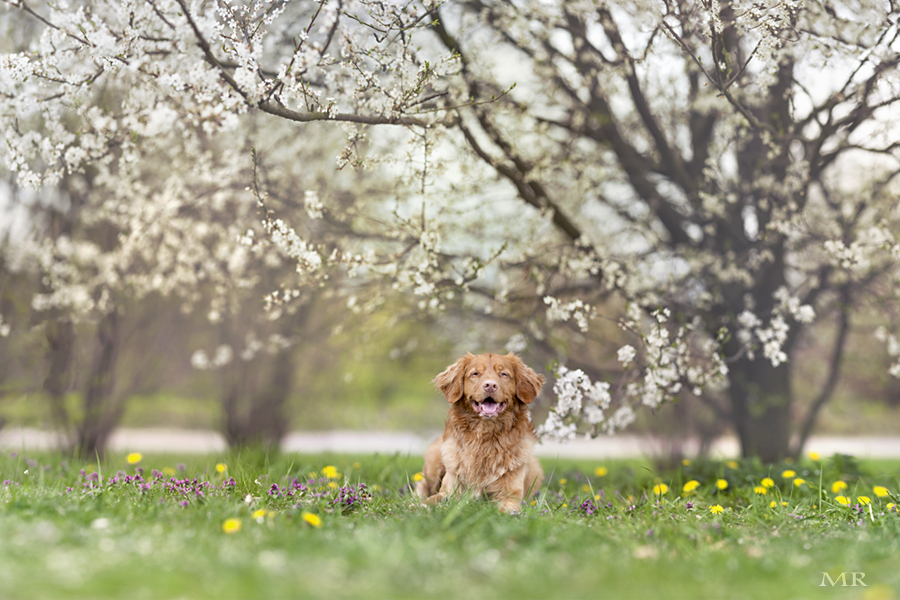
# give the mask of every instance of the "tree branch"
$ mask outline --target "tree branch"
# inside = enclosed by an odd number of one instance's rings
[[[429,123],[417,118],[406,116],[363,115],[314,111],[302,113],[267,100],[256,103],[250,102],[247,94],[217,58],[190,13],[184,0],[177,0],[197,39],[197,45],[203,51],[206,61],[217,69],[222,79],[250,105],[266,113],[296,122],[333,121],[348,122],[371,125],[379,125],[383,124],[428,127]]]

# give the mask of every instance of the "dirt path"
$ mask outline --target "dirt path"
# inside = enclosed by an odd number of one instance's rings
[[[398,453],[421,454],[427,445],[438,433],[338,431],[296,432],[286,435],[281,448],[287,452],[313,453],[324,452],[359,453]],[[227,448],[224,440],[218,432],[172,429],[119,429],[113,434],[110,444],[111,452],[143,452],[197,454],[222,452]],[[536,451],[542,457],[581,458],[592,459],[642,457],[662,454],[671,451],[666,443],[654,438],[632,435],[618,435],[590,440],[578,440],[564,444],[544,443],[537,446]],[[900,437],[841,437],[822,436],[811,438],[806,449],[827,456],[839,453],[868,458],[900,458]],[[8,428],[0,431],[0,451],[47,450],[57,447],[56,436],[50,432],[26,428]],[[722,438],[713,447],[712,456],[725,458],[736,457],[739,449],[736,439]],[[687,456],[695,453],[696,445],[689,444],[686,449]]]

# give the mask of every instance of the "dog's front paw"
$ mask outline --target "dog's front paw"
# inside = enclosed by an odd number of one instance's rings
[[[515,515],[520,514],[521,508],[521,502],[517,500],[512,499],[508,499],[500,504],[500,511],[508,514]]]
[[[443,493],[438,493],[431,496],[424,500],[424,504],[428,506],[433,506],[441,502],[444,498]]]

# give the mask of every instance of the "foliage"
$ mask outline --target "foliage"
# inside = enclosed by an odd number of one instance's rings
[[[805,460],[794,468],[809,484],[798,487],[752,462],[691,464],[672,473],[655,474],[640,463],[544,464],[551,476],[548,489],[519,516],[501,515],[492,503],[468,499],[428,509],[412,501],[407,489],[421,461],[402,456],[386,457],[232,455],[177,464],[172,457],[146,457],[136,453],[83,467],[52,456],[30,457],[13,453],[0,456],[0,555],[0,580],[8,594],[25,598],[70,595],[104,598],[139,593],[154,596],[403,597],[618,597],[710,598],[765,594],[772,597],[857,597],[859,590],[842,586],[821,588],[822,573],[862,572],[869,590],[890,598],[900,586],[895,564],[900,516],[896,511],[898,465],[861,465],[862,477],[849,479],[843,494],[854,499],[848,507],[834,501],[830,487],[838,462]],[[770,474],[778,482],[764,496],[753,491]],[[730,483],[724,491],[714,483],[724,475]],[[860,509],[854,500],[864,495],[871,501]],[[698,482],[691,492],[679,492],[688,481]],[[893,496],[879,497],[875,491],[880,484]]]

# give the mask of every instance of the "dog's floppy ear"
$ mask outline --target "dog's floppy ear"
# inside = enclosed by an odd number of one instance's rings
[[[516,385],[516,395],[523,403],[530,404],[537,396],[546,380],[544,376],[537,373],[522,362],[520,358],[511,352],[507,356],[512,360],[515,365]]]
[[[454,403],[462,399],[464,394],[464,382],[465,372],[473,355],[469,353],[459,359],[445,370],[434,378],[433,382],[438,389],[443,393],[449,403]]]

